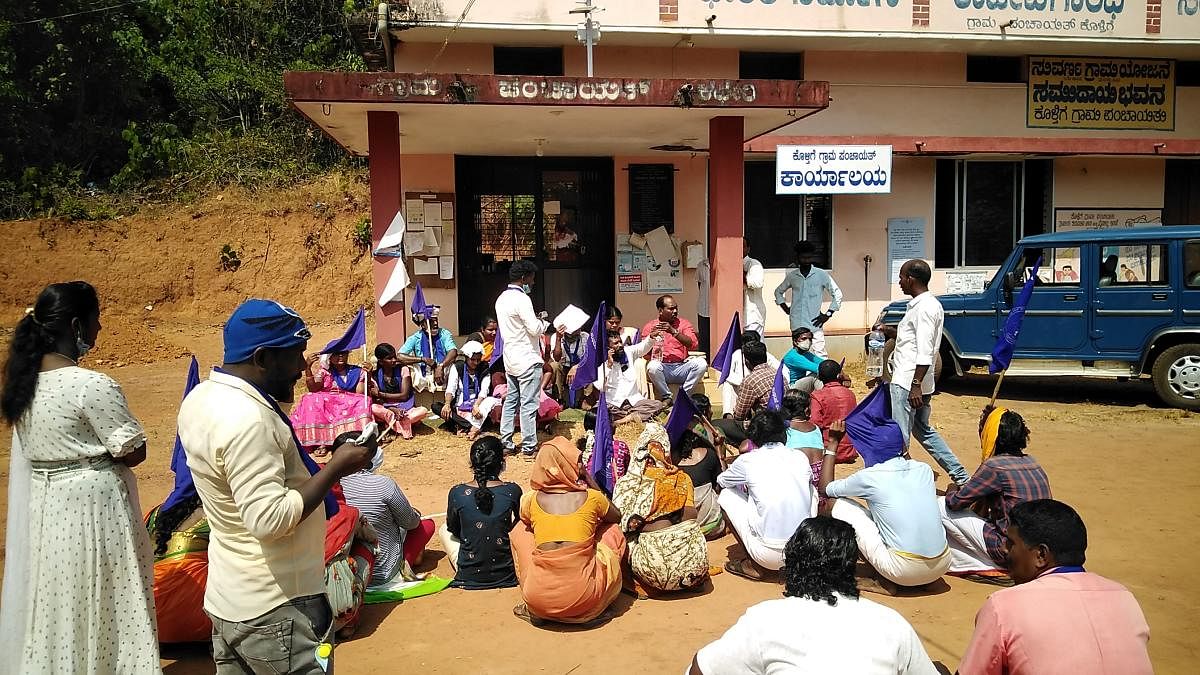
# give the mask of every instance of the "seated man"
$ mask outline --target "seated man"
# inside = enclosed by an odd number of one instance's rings
[[[793,348],[786,353],[782,360],[788,371],[788,384],[791,388],[809,393],[821,387],[821,383],[817,376],[819,366],[825,359],[811,351],[813,347],[813,331],[805,327],[795,329],[792,334]]]
[[[376,473],[383,460],[383,452],[377,452],[367,468],[342,478],[340,482],[347,503],[356,508],[376,532],[378,538],[374,568],[368,584],[374,586],[389,582],[400,571],[405,563],[416,567],[422,562],[425,546],[436,532],[432,519],[422,519],[421,515],[410,503],[393,478]]]
[[[559,327],[551,338],[551,358],[547,361],[552,369],[557,398],[565,405],[579,404],[586,398],[592,386],[573,392],[570,388],[579,363],[587,356],[591,348],[589,336],[580,329],[568,333],[565,328]]]
[[[987,600],[977,614],[974,633],[958,668],[962,675],[992,674],[1027,675],[1035,673],[1106,673],[1126,675],[1150,674],[1154,670],[1148,654],[1149,626],[1134,595],[1119,583],[1083,570],[1088,536],[1083,521],[1069,505],[1048,498],[1021,503],[1011,510],[1008,530],[1010,571],[1017,586],[997,591]]]
[[[932,675],[937,672],[914,629],[897,611],[860,597],[854,575],[857,553],[853,528],[832,518],[819,516],[805,520],[788,540],[785,551],[784,598],[764,601],[749,608],[722,637],[700,649],[693,659],[689,675],[736,673],[761,674],[781,672]]]
[[[985,581],[1003,576],[1003,571],[1008,567],[1007,552],[1010,545],[1005,534],[1011,509],[1022,502],[1052,498],[1048,476],[1035,458],[1024,453],[1030,433],[1021,416],[1004,408],[986,408],[981,417],[980,432],[983,460],[970,479],[960,488],[953,484],[948,487],[945,498],[939,501],[951,551],[951,564],[949,573]]]
[[[729,373],[725,381],[720,384],[723,416],[727,418],[732,418],[732,412],[735,406],[738,392],[748,371],[744,365],[744,361],[740,346],[731,357]],[[759,335],[753,331],[744,331],[741,335],[739,344],[743,346],[750,342],[761,342]],[[767,356],[767,362],[773,370],[778,369],[780,361],[768,351]]]
[[[758,340],[745,343],[739,352],[742,358],[744,370],[747,374],[738,389],[737,401],[731,411],[727,410],[728,415],[714,423],[732,444],[739,445],[747,438],[745,427],[746,423],[757,411],[766,408],[773,390],[776,372],[768,363],[766,345]]]
[[[413,386],[418,391],[434,391],[445,386],[448,370],[455,361],[459,353],[452,335],[449,330],[440,327],[438,322],[439,308],[431,305],[428,317],[419,313],[413,313],[412,319],[419,329],[406,340],[399,351],[398,359],[400,364],[416,366],[413,376]]]
[[[785,447],[787,425],[780,412],[765,410],[754,415],[749,428],[749,437],[758,447],[754,452],[741,456],[718,476],[718,484],[722,489],[718,501],[735,536],[749,554],[749,560],[731,560],[724,568],[732,574],[755,580],[764,579],[773,571],[781,569],[784,563],[784,547],[801,522],[815,514],[815,501],[811,483],[812,473],[805,454]]]
[[[666,405],[662,402],[642,396],[634,363],[651,349],[656,331],[651,331],[643,341],[626,346],[619,332],[609,331],[607,335],[608,347],[606,361],[600,366],[594,386],[598,391],[603,389],[612,424],[636,421],[646,422],[662,411]]]
[[[702,356],[689,356],[689,350],[698,348],[698,339],[694,327],[689,321],[678,316],[678,305],[671,295],[662,295],[656,301],[659,315],[657,320],[649,322],[642,328],[641,333],[644,337],[656,331],[658,335],[657,342],[648,356],[647,372],[658,399],[665,402],[672,398],[668,384],[679,384],[681,393],[689,394],[703,377],[707,369],[707,362]]]
[[[442,428],[459,436],[464,436],[473,441],[478,437],[493,410],[501,404],[501,399],[491,395],[492,385],[488,367],[482,356],[484,349],[480,343],[472,340],[464,345],[462,351],[466,358],[465,362],[457,363],[450,368],[445,391],[445,401],[434,409],[444,421]]]
[[[893,594],[898,590],[890,584],[905,587],[923,586],[940,578],[950,566],[950,554],[937,505],[938,501],[932,469],[926,464],[907,458],[901,433],[894,421],[887,419],[875,428],[872,445],[860,439],[857,446],[866,467],[844,479],[833,480],[836,451],[847,423],[838,421],[831,425],[822,464],[819,491],[821,497],[836,498],[831,507],[830,515],[853,525],[860,553],[881,578],[877,584],[863,589]],[[863,498],[868,508],[862,506],[850,497]]]
[[[847,385],[847,380],[840,363],[831,359],[826,359],[819,364],[817,373],[822,385],[810,394],[810,421],[821,429],[825,440],[828,441],[828,430],[831,423],[837,420],[844,420],[857,405],[855,394]],[[849,435],[843,435],[837,447],[837,463],[852,463],[858,456]]]

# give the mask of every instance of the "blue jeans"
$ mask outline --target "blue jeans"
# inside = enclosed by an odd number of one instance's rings
[[[938,432],[930,426],[931,402],[928,401],[918,409],[914,409],[909,401],[909,390],[892,382],[889,389],[892,417],[897,423],[905,439],[906,449],[909,442],[910,435],[916,438],[955,483],[962,485],[971,477]]]
[[[507,452],[515,449],[513,439],[518,411],[520,415],[521,449],[523,453],[531,455],[536,451],[537,443],[536,431],[540,384],[543,369],[541,363],[536,363],[525,372],[515,376],[512,372],[505,373],[508,390],[503,402],[501,421],[501,440]]]
[[[661,399],[670,395],[669,384],[679,384],[681,392],[689,394],[703,378],[708,367],[705,358],[693,356],[682,362],[676,363],[665,363],[659,360],[651,360],[647,366],[647,375],[654,387],[656,396]]]

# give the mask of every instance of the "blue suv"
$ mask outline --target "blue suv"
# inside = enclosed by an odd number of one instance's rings
[[[1024,376],[1081,376],[1119,379],[1149,377],[1159,398],[1169,406],[1200,411],[1200,226],[1161,226],[1124,229],[1062,231],[1023,238],[981,293],[939,295],[945,314],[939,369],[961,375],[974,367],[985,367],[1014,300],[1038,259],[1042,260],[1007,377]],[[877,323],[896,325],[905,311],[905,302],[893,302],[885,308]]]

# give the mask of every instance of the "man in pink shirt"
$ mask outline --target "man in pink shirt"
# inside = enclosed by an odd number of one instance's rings
[[[1138,675],[1154,673],[1148,654],[1149,627],[1135,597],[1121,584],[1083,570],[1087,540],[1085,524],[1070,506],[1049,498],[1020,503],[1011,510],[1008,530],[1010,573],[1017,586],[994,593],[977,614],[975,632],[957,671],[963,675],[988,674]]]
[[[668,401],[672,398],[668,384],[679,384],[681,393],[688,395],[703,377],[708,367],[705,359],[700,356],[689,356],[689,350],[698,349],[699,342],[694,326],[687,320],[680,317],[677,303],[671,295],[662,295],[655,301],[659,314],[657,320],[650,321],[641,329],[641,335],[646,336],[655,331],[659,332],[658,343],[647,356],[650,360],[647,367],[647,374],[654,387],[656,396],[662,401]]]

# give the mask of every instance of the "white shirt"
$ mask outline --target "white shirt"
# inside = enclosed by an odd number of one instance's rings
[[[548,323],[539,319],[535,313],[530,299],[518,285],[509,285],[507,289],[499,295],[495,303],[495,309],[499,333],[503,339],[503,355],[505,371],[515,376],[526,373],[535,366],[540,366],[543,362],[543,358],[540,339],[548,327]]]
[[[706,675],[810,673],[852,673],[856,675],[894,675],[903,674],[932,675],[937,672],[916,633],[909,623],[896,611],[865,598],[853,599],[836,594],[836,605],[806,598],[787,597],[752,605],[722,637],[699,650],[696,662]]]
[[[748,490],[749,501],[755,508],[755,517],[751,517],[750,528],[767,546],[782,549],[802,521],[814,515],[816,505],[812,482],[812,473],[806,455],[775,442],[740,456],[718,477],[718,484],[723,488]]]
[[[936,558],[946,551],[947,543],[946,533],[940,514],[932,469],[925,463],[901,457],[894,458],[860,470],[843,479],[830,482],[825,489],[828,497],[857,497],[865,499],[884,543],[890,549],[929,558]]]
[[[757,260],[746,255],[743,260],[744,282],[744,299],[743,322],[746,330],[754,330],[762,334],[765,326],[765,303],[762,292],[765,279],[765,273],[762,264]]]
[[[942,305],[931,292],[927,291],[909,300],[905,314],[898,325],[895,347],[890,360],[893,383],[907,390],[911,389],[917,366],[929,365],[921,385],[921,394],[933,394],[935,387],[933,364],[938,352],[943,331],[944,315]]]
[[[607,364],[607,359],[600,364],[597,381],[593,384],[599,390],[603,385],[607,404],[618,408],[626,402],[635,405],[644,399],[638,378],[637,369],[635,365],[637,359],[641,358],[650,351],[653,339],[648,337],[639,343],[623,347],[629,367],[623,370],[617,363],[610,371]]]
[[[249,621],[295,598],[324,593],[324,546],[326,523],[324,506],[319,506],[307,517],[303,517],[303,500],[297,488],[310,477],[287,425],[252,386],[240,378],[214,371],[184,399],[176,422],[189,467],[211,529],[208,553],[209,568],[204,603],[205,610],[227,621]]]
[[[711,266],[708,259],[704,258],[699,263],[696,269],[698,290],[697,309],[697,315],[703,317],[710,317],[710,311]]]
[[[465,388],[459,378],[459,364],[454,364],[447,370],[447,380],[445,390],[445,395],[452,398],[455,407],[462,405],[465,395]],[[481,401],[485,398],[490,395],[491,385],[491,376],[485,371],[480,382],[480,388],[474,401]]]

